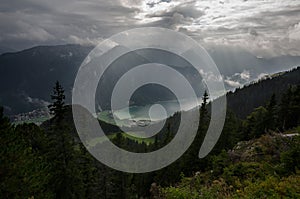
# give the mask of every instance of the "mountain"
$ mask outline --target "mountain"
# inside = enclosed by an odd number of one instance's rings
[[[70,99],[70,92],[78,69],[82,61],[93,47],[87,47],[76,45],[65,45],[63,46],[51,46],[53,47],[43,46],[37,47],[15,53],[5,53],[0,56],[0,77],[1,81],[0,88],[1,91],[0,96],[0,103],[5,107],[5,111],[9,114],[13,114],[32,111],[33,110],[45,106],[50,99],[50,95],[55,81],[57,80],[61,82],[66,91],[68,102]]]
[[[172,53],[156,49],[142,49],[140,50],[132,51],[121,56],[112,63],[104,73],[98,85],[97,102],[103,109],[111,109],[110,100],[114,87],[120,78],[128,71],[137,66],[145,64],[158,63],[170,66],[181,74],[187,79],[194,89],[198,97],[201,97],[205,89],[204,85],[200,83],[202,80],[201,76],[197,73],[196,69],[188,62],[180,57]],[[130,100],[130,105],[146,105],[159,102],[159,101],[176,100],[175,95],[167,89],[157,84],[150,84],[139,88],[133,95]],[[168,80],[172,80],[172,85],[178,88],[182,88],[181,82],[179,81],[169,73],[158,72],[161,74],[156,74],[162,78],[168,78]],[[128,84],[137,85],[140,79],[146,79],[150,75],[146,72],[142,71],[137,74],[138,78],[132,78]],[[122,47],[117,47],[112,49],[113,53],[120,54],[126,50]],[[186,96],[184,97],[188,98],[191,96]]]
[[[6,114],[14,114],[31,111],[35,109],[43,107],[48,104],[54,83],[58,79],[65,89],[67,103],[71,103],[71,92],[76,75],[79,67],[92,48],[76,45],[65,45],[63,46],[54,46],[48,47],[46,46],[33,48],[16,53],[7,53],[0,56],[0,75],[1,83],[0,104],[4,105]],[[191,65],[181,58],[173,54],[159,50],[146,49],[133,52],[127,53],[113,62],[105,72],[99,83],[96,102],[104,109],[110,108],[110,97],[115,84],[120,77],[127,71],[138,65],[155,62],[164,63],[169,65],[189,79],[200,97],[205,89],[198,83],[202,80]],[[174,94],[160,86],[154,85],[151,85],[140,88],[132,98],[133,104],[144,105],[156,101],[170,100],[175,99]],[[116,47],[111,50],[115,53],[125,52],[126,49],[122,47]],[[153,99],[154,95],[158,97]],[[140,74],[146,76],[148,74]]]
[[[215,62],[219,69],[221,73],[225,76],[230,76],[236,73],[240,73],[246,70],[250,71],[250,75],[255,79],[258,75],[262,73],[266,73],[270,74],[291,69],[291,66],[296,66],[300,64],[300,56],[291,56],[289,55],[273,57],[259,57],[249,52],[244,49],[236,47],[221,46],[217,46],[212,48],[207,48],[208,52]]]
[[[71,99],[71,92],[76,74],[80,65],[84,59],[93,48],[92,46],[69,45],[61,45],[59,46],[40,46],[13,53],[5,53],[0,56],[0,104],[5,107],[5,113],[9,115],[14,115],[19,113],[28,112],[43,107],[49,103],[53,85],[58,79],[65,89],[67,102],[70,103]],[[290,69],[300,64],[300,57],[287,56],[271,58],[258,58],[248,52],[220,47],[213,49],[209,49],[209,52],[217,64],[222,75],[224,76],[227,89],[231,90],[255,79],[264,74],[272,74],[283,69]],[[155,50],[144,49],[126,54],[116,60],[105,73],[104,78],[100,79],[99,86],[103,89],[97,91],[97,96],[96,103],[105,109],[110,107],[110,98],[113,85],[124,72],[136,65],[148,63],[152,61],[162,62],[168,64],[188,78],[190,82],[196,91],[197,95],[201,96],[205,87],[199,83],[203,79],[196,75],[196,71],[185,61],[173,55],[172,59],[170,59],[171,53]],[[157,87],[157,85],[150,85],[138,90],[132,98],[132,103],[141,105],[157,101],[174,99],[174,95],[166,89]],[[125,49],[115,48],[115,53]]]
[[[290,71],[278,73],[260,80],[252,83],[240,89],[236,89],[236,92],[229,92],[227,95],[227,103],[228,108],[235,112],[236,115],[241,118],[245,118],[249,114],[256,108],[265,104],[271,97],[274,93],[279,101],[279,97],[287,90],[289,86],[300,85],[300,66]]]
[[[222,46],[218,46],[211,48],[206,48],[218,67],[225,80],[225,85],[227,89],[233,90],[246,84],[259,79],[265,75],[277,73],[277,72],[289,70],[296,66],[300,66],[300,56],[290,56],[290,55],[274,57],[258,57],[243,49],[242,48]]]
[[[6,53],[10,52],[14,52],[17,50],[14,50],[14,49],[3,46],[0,46],[0,55]]]

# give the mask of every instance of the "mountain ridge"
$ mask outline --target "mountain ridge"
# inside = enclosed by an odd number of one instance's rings
[[[17,52],[0,54],[0,104],[4,106],[6,114],[11,115],[25,112],[29,112],[38,108],[45,107],[50,100],[50,95],[54,82],[58,80],[62,84],[66,91],[66,99],[69,104],[71,100],[71,92],[76,74],[79,67],[84,59],[91,51],[94,46],[83,46],[75,44],[66,44],[68,45],[46,46],[39,46]],[[251,81],[251,78],[256,79],[256,75],[264,71],[269,71],[271,75],[273,71],[278,72],[278,60],[289,60],[290,56],[275,58],[258,59],[250,53],[245,52],[241,52],[242,56],[239,56],[238,52],[231,49],[225,52],[226,48],[220,48],[220,51],[210,52],[212,57],[215,61],[224,77],[226,81],[228,77],[232,81],[240,82],[244,84]],[[255,69],[257,73],[250,71],[245,77],[249,79],[243,79],[242,72],[249,70],[249,62],[243,63],[244,56],[246,60],[258,60],[260,63]],[[300,57],[293,57],[293,60],[281,67],[290,69],[300,62]],[[232,90],[235,88],[228,85],[225,81],[227,90]],[[185,74],[193,74],[192,70]],[[277,63],[273,70],[271,66]],[[269,62],[270,66],[266,67]],[[156,58],[161,60],[161,57]]]

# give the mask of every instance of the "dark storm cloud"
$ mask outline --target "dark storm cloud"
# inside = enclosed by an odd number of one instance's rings
[[[176,25],[181,25],[193,23],[193,21],[204,15],[204,12],[196,8],[195,3],[193,2],[187,2],[189,3],[181,4],[170,9],[163,10],[159,12],[146,15],[147,18],[159,18],[159,20],[158,20],[151,24],[151,25],[155,26],[159,26],[169,28],[176,29]]]
[[[51,7],[46,6],[41,3],[32,1],[30,0],[21,0],[23,1],[15,0],[11,0],[7,1],[3,0],[2,2],[1,0],[0,12],[8,13],[20,11],[27,12],[38,13],[42,13],[49,12],[52,10]]]
[[[69,0],[57,1],[29,0],[19,1],[12,0],[0,4],[0,23],[1,29],[0,38],[1,46],[7,46],[18,49],[25,48],[36,45],[47,44],[72,43],[77,41],[80,43],[89,43],[98,40],[102,37],[109,37],[110,35],[126,29],[134,24],[133,13],[137,10],[132,8],[127,8],[120,5],[116,5],[108,1],[81,1]],[[77,40],[73,38],[78,38]]]
[[[253,0],[249,1],[239,0],[222,1],[216,0],[187,1],[183,0],[89,0],[82,1],[78,0],[12,0],[8,1],[2,0],[0,7],[0,47],[6,47],[19,49],[26,48],[36,45],[48,44],[49,45],[67,43],[91,44],[119,32],[138,27],[152,26],[169,28],[183,32],[208,45],[229,45],[233,46],[240,45],[258,54],[265,53],[265,51],[272,55],[290,54],[295,55],[300,54],[299,46],[300,42],[299,34],[300,12],[300,2],[296,0],[277,1],[271,0]]]

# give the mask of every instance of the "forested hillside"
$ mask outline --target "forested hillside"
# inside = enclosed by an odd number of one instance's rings
[[[272,75],[273,76],[268,76],[258,81],[245,86],[242,88],[238,89],[234,92],[230,92],[227,96],[228,104],[228,108],[234,111],[237,116],[244,119],[247,115],[251,113],[254,109],[260,106],[265,105],[266,101],[274,94],[275,94],[277,100],[281,98],[279,97],[287,90],[289,86],[296,85],[300,85],[300,67],[299,67],[292,70]]]
[[[167,167],[158,171],[141,174],[133,174],[116,171],[100,163],[89,154],[78,138],[72,122],[70,110],[64,104],[64,92],[60,86],[56,86],[52,96],[53,102],[49,107],[54,117],[40,127],[33,124],[25,124],[13,125],[3,114],[3,107],[0,112],[0,143],[4,146],[0,150],[0,198],[108,198],[216,198],[265,198],[269,197],[278,198],[299,198],[299,191],[300,145],[299,140],[300,116],[300,84],[289,86],[280,94],[270,96],[264,101],[262,106],[257,107],[242,120],[235,115],[234,111],[228,110],[225,125],[221,136],[217,144],[211,153],[203,159],[198,159],[198,153],[210,120],[208,101],[208,96],[204,95],[202,104],[199,111],[201,115],[197,136],[191,146],[181,158]],[[112,126],[107,126],[107,131],[115,131],[108,136],[117,146],[133,152],[149,152],[165,146],[174,136],[178,123],[178,114],[168,119],[165,127],[157,137],[136,140],[119,131]],[[259,82],[255,87],[248,87],[244,89],[261,87]],[[95,145],[102,140],[95,140]]]
[[[66,91],[66,100],[70,102],[71,90],[77,71],[83,60],[93,47],[91,47],[76,45],[62,45],[58,46],[40,46],[14,53],[7,53],[0,55],[0,79],[1,83],[0,88],[0,104],[3,105],[7,114],[14,114],[28,112],[43,107],[45,107],[50,100],[50,94],[53,82],[57,80],[61,82],[64,86]]]

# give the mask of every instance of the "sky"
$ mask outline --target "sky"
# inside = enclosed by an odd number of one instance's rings
[[[189,35],[205,47],[222,45],[234,47],[241,47],[260,57],[274,57],[284,55],[291,55],[296,56],[300,55],[300,0],[175,0],[59,0],[0,0],[0,47],[10,49],[19,50],[39,45],[53,45],[71,43],[86,45],[94,45],[98,42],[115,34],[132,28],[145,27],[162,27],[172,29]]]

